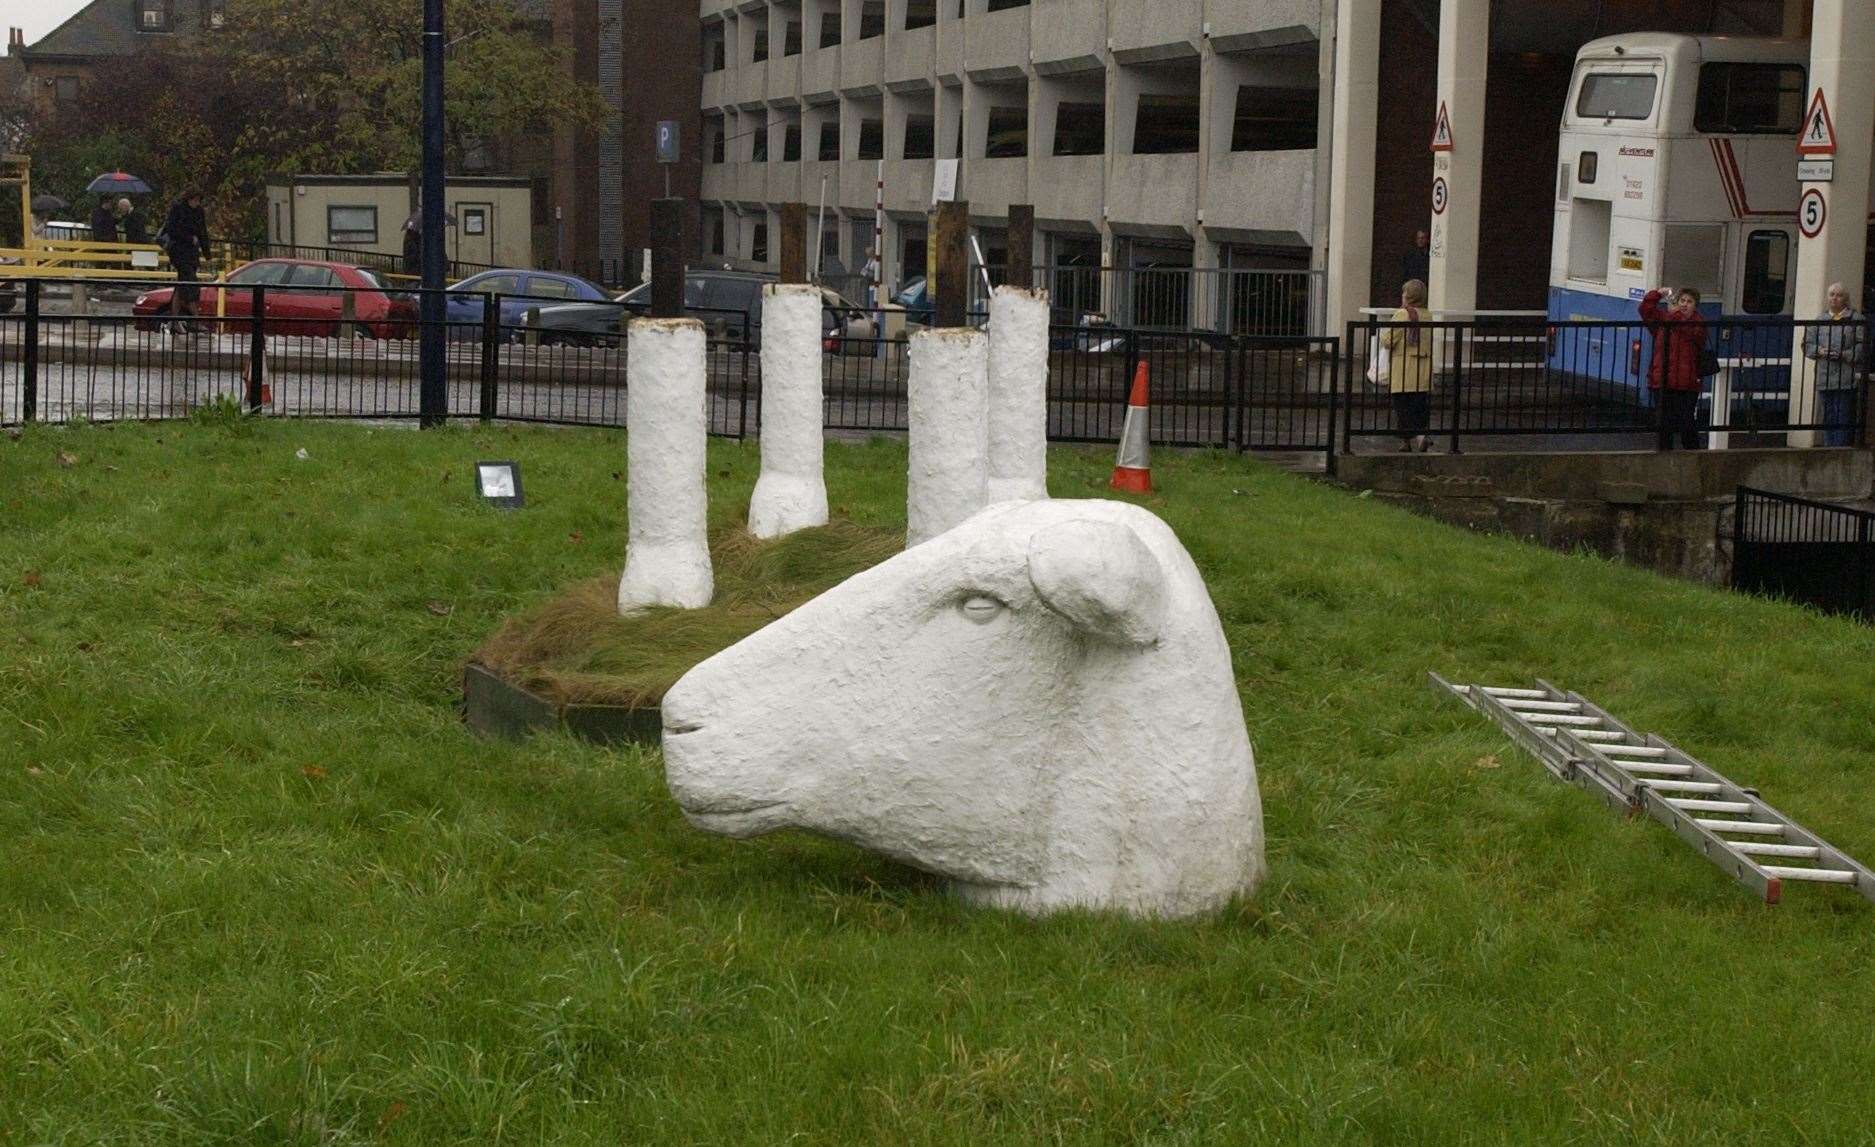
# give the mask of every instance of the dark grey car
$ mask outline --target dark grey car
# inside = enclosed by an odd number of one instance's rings
[[[713,340],[747,341],[753,349],[760,346],[762,287],[774,281],[771,277],[749,272],[721,271],[690,271],[685,278],[684,314],[703,322]],[[522,314],[522,328],[543,343],[615,345],[622,339],[628,319],[649,312],[651,287],[647,282],[626,292],[610,303],[579,303],[542,307]],[[821,288],[827,305],[823,308],[823,332],[825,349],[837,353],[871,353],[876,327],[872,318],[856,305],[830,289]]]

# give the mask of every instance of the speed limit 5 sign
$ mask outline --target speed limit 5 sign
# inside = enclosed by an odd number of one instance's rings
[[[1809,188],[1802,194],[1798,214],[1798,220],[1800,231],[1804,238],[1815,239],[1822,233],[1827,217],[1827,205],[1821,190],[1817,188]]]

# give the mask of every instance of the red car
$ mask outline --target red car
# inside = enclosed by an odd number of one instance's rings
[[[418,317],[416,302],[407,296],[392,296],[370,270],[346,264],[283,259],[263,259],[246,263],[227,277],[225,317],[242,318],[252,315],[252,291],[242,287],[265,286],[265,332],[272,334],[330,337],[339,333],[344,295],[352,295],[358,333],[380,338],[407,338],[413,335]],[[138,296],[132,309],[139,329],[149,330],[169,316],[174,288],[163,287]],[[198,316],[216,318],[223,287],[205,286],[201,288]],[[236,330],[247,330],[246,323],[230,325]]]

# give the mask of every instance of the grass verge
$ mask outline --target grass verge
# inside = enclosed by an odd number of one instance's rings
[[[690,830],[663,791],[656,752],[604,750],[556,735],[512,745],[473,738],[454,716],[458,667],[500,622],[582,580],[615,578],[623,552],[623,439],[611,432],[474,429],[423,434],[335,425],[32,428],[0,458],[0,1142],[1203,1142],[1860,1141],[1875,1118],[1875,909],[1844,890],[1801,888],[1767,911],[1657,825],[1616,821],[1583,793],[1552,783],[1481,720],[1426,690],[1428,668],[1462,680],[1554,679],[1679,742],[1863,859],[1875,858],[1875,633],[1837,620],[1451,529],[1224,455],[1160,456],[1151,506],[1177,529],[1208,578],[1233,650],[1267,810],[1272,874],[1256,899],[1205,921],[1169,925],[1072,913],[1040,922],[959,907],[936,881],[859,851],[797,835],[729,842]],[[888,533],[903,527],[903,447],[881,443],[828,449],[835,515]],[[758,470],[755,446],[715,443],[710,455],[714,526],[739,519]],[[476,457],[515,457],[526,467],[529,509],[504,515],[474,504],[469,469]],[[1058,495],[1100,496],[1111,455],[1065,450],[1051,456]]]

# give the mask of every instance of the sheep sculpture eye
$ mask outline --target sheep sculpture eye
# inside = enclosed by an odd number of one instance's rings
[[[1006,607],[1000,600],[979,594],[965,599],[960,603],[960,608],[965,617],[979,625],[988,623],[1000,615]]]

